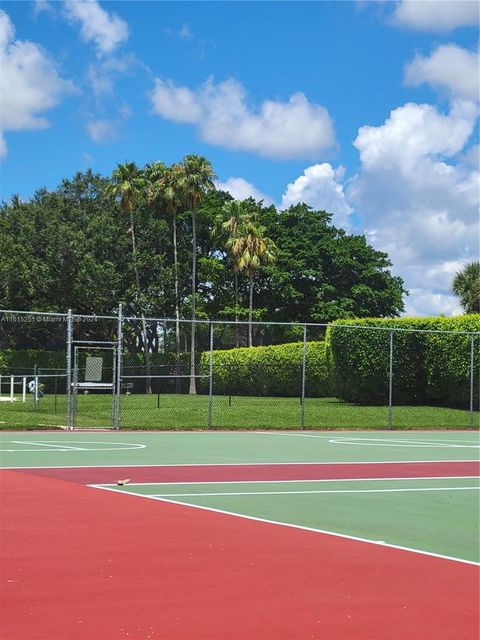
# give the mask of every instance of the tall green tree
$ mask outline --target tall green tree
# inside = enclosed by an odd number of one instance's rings
[[[272,239],[265,235],[266,227],[257,222],[254,217],[245,217],[238,227],[236,233],[231,237],[227,243],[229,249],[235,257],[236,266],[239,271],[246,271],[249,278],[249,306],[248,329],[248,344],[252,347],[252,325],[253,303],[253,286],[255,274],[266,264],[274,263],[276,259],[278,251],[276,246]]]
[[[133,162],[126,162],[122,164],[118,164],[112,173],[112,183],[107,191],[108,195],[119,201],[121,211],[128,216],[130,226],[127,232],[131,238],[133,263],[137,296],[137,303],[140,309],[142,326],[142,336],[146,373],[146,392],[151,394],[151,380],[149,350],[149,346],[145,316],[138,267],[136,238],[135,233],[135,220],[134,211],[136,202],[141,198],[146,196],[148,186],[148,182],[144,175]]]
[[[239,314],[239,260],[240,256],[237,252],[240,248],[240,244],[236,242],[238,232],[242,224],[246,223],[252,213],[252,203],[248,200],[242,201],[230,201],[226,203],[223,208],[222,213],[217,216],[214,231],[214,237],[219,238],[226,249],[229,263],[233,266],[234,278],[234,291],[235,329],[235,342],[237,348],[239,345],[239,332],[238,328]]]
[[[181,181],[182,173],[182,168],[177,164],[173,164],[172,166],[165,168],[155,176],[152,186],[153,197],[158,200],[164,205],[167,213],[172,218],[173,247],[174,269],[174,293],[175,315],[176,357],[176,365],[178,374],[180,370],[180,303],[179,280],[178,248],[177,235],[177,213],[185,201],[185,192]]]
[[[460,271],[456,273],[452,285],[452,291],[459,299],[462,306],[466,314],[475,313],[480,313],[480,261],[475,261],[468,264]]]
[[[402,278],[390,274],[391,263],[386,253],[374,249],[362,235],[351,235],[331,224],[332,215],[327,212],[315,210],[304,204],[299,204],[279,213],[274,207],[262,208],[257,217],[267,229],[267,234],[281,250],[275,264],[258,277],[256,285],[265,307],[275,310],[275,319],[288,322],[329,322],[339,318],[368,317],[396,317],[404,310],[403,297],[405,293]]]
[[[181,171],[179,177],[179,186],[185,193],[186,199],[191,213],[192,229],[192,285],[191,316],[192,321],[190,351],[191,349],[190,376],[189,394],[196,394],[195,363],[195,342],[196,328],[195,324],[196,316],[196,280],[197,242],[196,211],[204,199],[207,193],[215,189],[214,180],[215,176],[212,165],[206,158],[196,155],[186,155],[181,164]]]

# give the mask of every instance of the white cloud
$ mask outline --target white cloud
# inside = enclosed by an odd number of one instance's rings
[[[54,62],[40,46],[32,42],[16,40],[14,27],[8,15],[0,9],[0,118],[0,131],[7,131],[41,129],[49,126],[48,120],[40,114],[56,106],[64,95],[73,91],[73,84],[62,79],[59,75]],[[1,151],[4,157],[6,154],[6,144],[2,135]]]
[[[266,207],[274,203],[273,198],[264,194],[252,184],[243,178],[235,177],[230,177],[224,182],[216,182],[217,189],[228,192],[229,192],[235,200],[244,200],[251,197],[256,201],[260,201],[263,200]]]
[[[407,305],[419,313],[451,313],[457,308],[450,293],[453,276],[468,260],[479,259],[479,168],[464,161],[456,161],[457,154],[464,151],[475,126],[478,111],[473,103],[455,102],[448,114],[442,114],[434,106],[409,104],[394,110],[381,127],[361,127],[354,143],[360,154],[361,169],[347,187],[347,197],[363,220],[368,240],[377,248],[387,252],[394,265],[394,272],[404,277],[406,286],[413,294]]]
[[[125,103],[119,107],[117,115],[111,119],[103,118],[89,120],[86,125],[87,132],[92,141],[99,144],[111,142],[117,138],[120,131],[131,114],[130,108]]]
[[[450,114],[443,115],[433,105],[409,103],[392,111],[388,120],[381,127],[364,126],[360,128],[358,136],[354,144],[359,151],[363,165],[369,168],[388,169],[392,166],[399,167],[403,173],[411,171],[419,159],[434,155],[453,156],[463,149],[473,130],[474,123],[478,114],[478,109],[473,103],[459,101],[453,104]]]
[[[444,88],[454,97],[479,100],[480,69],[478,52],[471,52],[454,44],[445,44],[437,47],[428,58],[418,54],[405,68],[405,83],[414,87],[426,82],[434,88]]]
[[[34,12],[35,16],[37,16],[42,13],[53,14],[54,10],[52,6],[48,0],[34,0]]]
[[[409,297],[406,298],[405,305],[405,315],[410,317],[415,316],[432,316],[443,315],[448,316],[459,315],[463,313],[462,307],[458,304],[458,299],[452,295],[424,289],[411,289]]]
[[[72,23],[79,23],[81,35],[84,40],[95,44],[99,56],[112,53],[120,44],[128,39],[129,32],[127,23],[121,18],[115,14],[105,11],[96,0],[65,0],[65,13],[68,19]]]
[[[88,122],[86,126],[88,135],[92,140],[93,142],[98,143],[107,142],[113,140],[117,137],[117,129],[113,122],[107,119],[99,119]]]
[[[265,157],[276,159],[287,159],[305,157],[316,157],[335,145],[335,136],[332,122],[327,110],[322,106],[309,102],[303,93],[297,93],[291,96],[287,102],[265,100],[258,109],[252,109],[247,103],[246,91],[238,81],[231,79],[215,84],[211,78],[194,91],[184,86],[177,86],[171,81],[165,82],[157,78],[151,97],[154,112],[167,119],[194,124],[198,127],[201,138],[208,143],[228,148],[252,152]]]
[[[90,118],[86,125],[87,132],[91,140],[99,144],[109,142],[116,139],[128,119],[131,115],[130,107],[125,103],[124,103],[118,107],[116,115],[110,118]]]
[[[164,82],[156,77],[155,82],[155,87],[151,96],[153,104],[154,112],[166,119],[178,122],[196,123],[200,121],[203,115],[201,106],[193,92],[186,87],[178,87],[171,81]]]
[[[294,204],[304,202],[319,210],[324,210],[333,214],[333,220],[334,224],[343,228],[349,228],[349,215],[354,211],[346,200],[342,183],[344,175],[344,167],[334,169],[328,162],[307,167],[304,171],[303,175],[298,177],[293,183],[288,184],[287,188],[282,197],[280,208],[285,209]]]
[[[474,0],[403,0],[396,5],[393,21],[395,25],[431,32],[446,32],[463,26],[478,26],[479,18],[479,4]]]

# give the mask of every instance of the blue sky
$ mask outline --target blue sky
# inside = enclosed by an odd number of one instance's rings
[[[1,80],[1,197],[6,201],[15,193],[27,199],[39,187],[55,188],[62,178],[88,168],[108,176],[119,161],[132,160],[141,165],[157,159],[171,164],[190,152],[205,155],[214,165],[220,186],[239,198],[251,195],[284,207],[301,200],[334,214],[334,224],[365,235],[376,248],[389,252],[395,274],[402,276],[411,294],[406,305],[408,314],[453,314],[460,311],[450,292],[451,279],[464,263],[479,257],[478,183],[478,3],[466,1],[402,0],[398,2],[120,2],[37,0],[37,2],[0,2]]]

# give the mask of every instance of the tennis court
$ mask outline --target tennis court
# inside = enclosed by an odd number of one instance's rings
[[[418,432],[76,432],[11,432],[0,434],[2,610],[6,613],[0,626],[2,636],[11,640],[223,639],[426,640],[477,640],[479,624],[479,433],[470,431]]]

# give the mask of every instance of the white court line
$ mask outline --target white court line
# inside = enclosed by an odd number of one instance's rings
[[[374,493],[415,492],[444,491],[480,490],[480,486],[473,486],[471,487],[446,487],[424,488],[407,488],[385,489],[346,490],[309,490],[287,491],[230,492],[202,493],[197,493],[153,494],[153,497],[163,498],[164,497],[192,497],[215,496],[242,496],[265,495],[287,495],[310,494],[367,494]]]
[[[480,567],[480,563],[468,560],[430,552],[379,541],[354,536],[310,527],[261,518],[254,516],[250,516],[229,511],[197,505],[171,499],[154,497],[146,495],[131,493],[113,488],[91,484],[89,487],[122,494],[123,496],[128,495],[173,504],[183,507],[187,506],[196,509],[204,510],[253,521],[317,533],[320,533],[331,536],[394,549],[461,563]]]
[[[55,448],[55,450],[59,449],[63,451],[73,450],[80,451],[84,451],[88,449],[79,447],[73,447],[65,444],[59,445],[53,444],[47,441],[41,442],[19,441],[10,441],[14,444],[24,444],[33,446],[42,447]],[[35,449],[26,450],[29,451],[39,451]],[[25,451],[25,449],[20,449],[19,451]],[[9,451],[14,451],[13,449]]]
[[[65,444],[65,441],[59,440],[52,441],[46,440],[42,442],[28,441],[7,441],[13,444],[28,445],[41,447],[45,447],[41,452],[57,452],[80,451],[127,451],[145,449],[148,445],[131,443],[92,441],[77,441],[69,439],[67,442],[84,445],[96,445],[94,447],[73,447]],[[38,449],[29,449],[21,448],[19,449],[0,449],[0,453],[9,452],[14,452],[21,453],[38,451]],[[5,467],[8,468],[30,468],[28,467]],[[105,447],[98,447],[97,445],[109,445]],[[44,468],[51,468],[49,467],[41,467]]]
[[[478,459],[460,459],[408,460],[366,461],[309,461],[263,462],[206,463],[177,463],[155,464],[132,464],[126,463],[122,464],[78,465],[24,466],[0,466],[0,469],[6,470],[25,469],[66,469],[89,468],[128,468],[130,469],[148,467],[154,468],[203,467],[258,466],[269,466],[320,465],[357,465],[414,464],[451,463],[476,463],[480,465],[480,460]],[[129,449],[112,449],[102,448],[97,451],[125,451]],[[0,449],[0,454],[4,451]],[[95,449],[89,449],[90,452]]]
[[[353,436],[347,436],[321,435],[306,433],[261,432],[257,435],[309,438],[320,439],[327,439],[330,444],[369,446],[400,447],[444,448],[480,448],[480,443],[476,440],[469,440],[465,441],[457,439],[448,439],[432,441],[424,440],[416,440],[407,438],[401,439],[397,435],[393,438],[364,438]],[[453,444],[457,442],[462,444]]]
[[[476,479],[480,478],[477,474],[472,476],[424,476],[402,477],[385,477],[363,478],[340,478],[298,479],[272,480],[252,480],[212,481],[192,481],[170,482],[141,482],[137,483],[133,482],[128,483],[129,487],[142,486],[200,485],[207,484],[207,485],[234,484],[276,484],[282,483],[286,484],[303,483],[356,482],[363,482],[410,481],[437,480]],[[111,484],[98,484],[97,486],[111,486]]]

